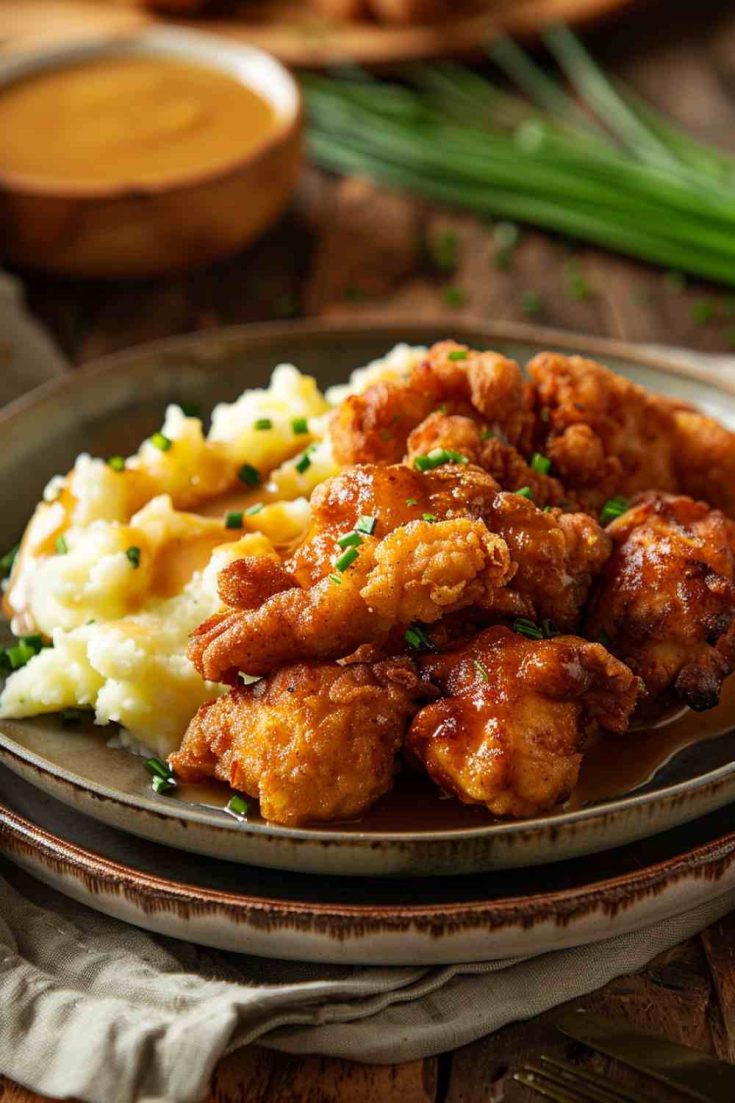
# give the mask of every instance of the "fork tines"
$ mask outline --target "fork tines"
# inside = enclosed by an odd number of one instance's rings
[[[558,1060],[541,1056],[538,1064],[528,1064],[513,1074],[513,1078],[543,1097],[559,1103],[650,1103],[644,1096],[627,1087],[611,1084],[609,1080],[597,1074]]]

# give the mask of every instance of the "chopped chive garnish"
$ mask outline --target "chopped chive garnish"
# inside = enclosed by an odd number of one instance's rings
[[[513,631],[526,637],[526,638],[539,640],[543,638],[544,634],[542,629],[528,618],[519,618],[514,619],[512,626]]]
[[[355,531],[340,538],[337,541],[338,546],[342,549],[353,547],[356,547],[362,544],[362,538],[359,533]]]
[[[155,777],[159,777],[165,780],[172,778],[173,773],[169,765],[158,757],[151,757],[145,761],[144,765],[151,775]]]
[[[13,671],[20,669],[24,666],[38,653],[35,648],[21,639],[18,643],[6,649],[4,653],[7,665]]]
[[[454,286],[444,288],[442,297],[446,305],[453,308],[458,308],[464,305],[467,300],[467,293],[463,288]]]
[[[42,635],[37,634],[21,637],[21,642],[32,649],[35,654],[39,653],[45,646]]]
[[[543,512],[546,513],[550,513],[552,510],[552,506],[547,504],[543,508]]]
[[[62,710],[60,716],[62,724],[71,724],[78,723],[82,717],[82,713],[79,709],[73,708],[67,708]]]
[[[308,452],[304,452],[295,465],[297,473],[301,474],[305,473],[311,466],[311,460]]]
[[[355,532],[361,533],[367,535],[373,535],[377,520],[377,515],[362,515],[359,518],[355,526]]]
[[[121,455],[115,455],[108,458],[106,462],[109,467],[116,472],[122,472],[125,468],[125,457]]]
[[[140,565],[141,551],[140,547],[135,546],[131,546],[127,548],[125,553],[127,558],[131,564],[133,569],[137,569]]]
[[[466,464],[469,462],[468,458],[462,454],[445,448],[435,448],[428,453],[415,457],[414,462],[415,468],[422,472],[434,469],[445,464],[451,463]]]
[[[435,408],[434,412],[446,415],[448,411],[446,404],[442,404]]]
[[[297,435],[307,434],[309,431],[307,418],[303,417],[298,417],[293,419],[292,420],[291,425],[293,433]]]
[[[620,516],[628,510],[628,502],[623,496],[617,496],[607,501],[602,508],[600,515],[600,524],[605,525]]]
[[[480,679],[484,682],[489,682],[489,675],[487,670],[483,663],[476,659],[473,659],[473,664],[478,675]]]
[[[560,635],[561,631],[552,620],[547,618],[542,621],[542,628],[545,638],[550,639]]]
[[[179,404],[180,408],[186,417],[197,418],[201,419],[202,413],[202,408],[200,404],[196,403],[191,403],[183,402]]]
[[[243,519],[244,511],[228,511],[225,516],[224,524],[226,529],[243,529]]]
[[[261,475],[257,468],[245,462],[240,468],[238,474],[240,481],[249,486],[258,486],[261,481]]]
[[[159,430],[151,436],[150,441],[153,446],[163,452],[170,450],[174,442]]]
[[[438,519],[436,515],[428,512],[422,513],[422,518],[425,522],[432,523],[436,523]]]
[[[406,642],[411,648],[416,650],[425,649],[433,650],[434,646],[420,625],[415,624],[405,630],[404,637]]]
[[[532,489],[528,486],[524,486],[516,490],[515,494],[526,499],[533,500],[533,493]]]
[[[264,503],[256,503],[245,510],[244,513],[245,516],[253,516],[259,513],[264,507]]]
[[[533,470],[542,474],[548,474],[551,467],[551,460],[543,454],[536,452],[531,458],[530,465]]]
[[[598,642],[605,647],[609,647],[611,641],[609,635],[604,629],[599,632],[598,637]]]
[[[481,438],[484,441],[494,438],[496,434],[494,430],[487,427],[482,431]]]
[[[527,316],[537,316],[542,312],[543,308],[542,300],[539,294],[533,291],[525,291],[521,297],[521,310]]]
[[[578,301],[582,301],[591,297],[592,291],[590,286],[584,276],[576,260],[573,258],[568,261],[566,266],[567,284],[568,293],[570,297]]]
[[[68,545],[65,537],[63,535],[56,537],[55,544],[55,549],[57,554],[62,555],[68,553]]]
[[[230,799],[226,807],[226,811],[238,816],[245,816],[249,809],[248,803],[242,796],[235,794]]]
[[[699,300],[691,305],[691,313],[692,319],[699,324],[705,324],[709,322],[714,318],[715,312],[715,308],[714,303],[709,300]]]
[[[172,776],[166,779],[155,775],[152,780],[152,789],[157,794],[162,795],[176,788],[176,783]]]
[[[254,422],[254,426],[255,430],[261,431],[268,430],[272,429],[273,425],[272,419],[268,418],[259,418]]]
[[[0,558],[0,576],[5,577],[10,573],[12,569],[18,554],[20,545],[18,543]]]
[[[335,560],[334,565],[337,571],[342,572],[346,571],[351,564],[358,558],[359,554],[358,550],[355,548],[350,548]]]
[[[448,359],[451,361],[462,361],[468,358],[469,354],[468,350],[461,349],[451,351],[448,355]]]
[[[455,272],[457,265],[458,237],[454,230],[448,229],[432,237],[428,242],[429,257],[434,267],[439,271],[448,273]]]
[[[330,574],[328,577],[333,583],[338,585],[342,585],[343,579],[337,574]]]
[[[410,498],[406,499],[406,505],[410,507],[414,507],[418,505],[418,500],[414,498]]]

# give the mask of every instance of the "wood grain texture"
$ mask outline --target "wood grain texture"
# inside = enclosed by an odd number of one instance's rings
[[[214,326],[300,314],[359,317],[361,313],[445,317],[450,333],[453,319],[464,314],[504,320],[527,320],[527,291],[537,293],[540,311],[531,319],[570,330],[639,341],[654,341],[722,351],[735,347],[735,301],[726,291],[694,281],[684,288],[657,269],[534,232],[525,232],[508,270],[496,267],[493,229],[471,218],[374,188],[361,180],[338,181],[311,170],[304,175],[296,202],[282,223],[247,254],[189,276],[160,283],[100,285],[35,277],[26,279],[31,304],[75,364],[156,337]],[[208,1103],[530,1103],[537,1098],[511,1078],[514,1070],[540,1053],[561,1055],[639,1089],[648,1100],[675,1103],[677,1094],[565,1039],[553,1029],[553,1013],[513,1026],[441,1058],[386,1068],[318,1058],[296,1058],[250,1047],[221,1062],[213,1078]],[[696,5],[649,4],[650,13],[611,34],[592,38],[594,50],[650,98],[700,135],[735,150],[735,14],[730,3],[702,0]],[[735,1061],[735,916],[731,915],[689,942],[665,954],[636,975],[619,978],[581,1003],[604,1014]],[[456,270],[443,272],[432,259],[433,245],[447,230],[456,235]],[[6,1081],[0,1087],[0,1103],[36,1103],[39,1098]],[[585,294],[576,298],[570,284],[570,270],[582,275]],[[712,303],[715,315],[707,322],[698,321],[700,302]]]

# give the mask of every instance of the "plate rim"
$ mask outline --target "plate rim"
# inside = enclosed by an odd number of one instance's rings
[[[585,914],[590,908],[615,909],[688,876],[699,877],[712,865],[722,866],[718,880],[735,860],[735,830],[642,868],[588,884],[539,894],[462,902],[426,904],[344,904],[286,900],[270,897],[235,893],[160,877],[65,840],[0,802],[0,853],[27,848],[58,867],[60,862],[72,873],[85,875],[118,891],[126,886],[148,898],[182,903],[191,902],[214,909],[221,908],[240,916],[279,914],[280,920],[312,918],[340,923],[358,919],[381,928],[404,928],[407,922],[430,924],[440,920],[459,924],[492,917],[497,924],[513,923],[530,916],[535,924],[545,920],[568,921],[575,914]]]
[[[539,346],[574,348],[578,354],[602,358],[609,356],[703,384],[735,396],[735,379],[724,378],[716,369],[680,364],[674,355],[647,349],[632,343],[521,323],[495,322],[472,316],[454,318],[441,314],[422,320],[365,314],[358,319],[301,319],[225,326],[167,337],[110,353],[53,378],[10,402],[0,412],[0,434],[5,424],[47,399],[59,400],[134,359],[196,354],[199,348],[207,349],[219,338],[225,347],[243,340],[256,344],[307,337],[351,341],[386,333],[386,346],[424,331],[456,332],[458,336],[483,335],[483,341],[509,341]],[[299,843],[347,845],[358,848],[400,843],[429,846],[513,836],[525,831],[534,832],[569,828],[631,809],[677,802],[677,798],[729,781],[735,773],[735,760],[696,777],[645,793],[631,793],[586,808],[523,820],[485,824],[477,827],[424,832],[388,831],[342,831],[321,827],[287,827],[266,822],[227,823],[214,810],[176,802],[168,806],[145,795],[133,796],[85,778],[25,748],[4,732],[0,718],[0,758],[13,757],[56,782],[62,782],[78,792],[98,797],[174,822],[195,823],[224,834],[242,831],[262,838]],[[201,361],[206,366],[210,354]]]

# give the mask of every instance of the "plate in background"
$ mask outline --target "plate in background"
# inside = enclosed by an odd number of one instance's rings
[[[16,51],[63,40],[75,40],[129,33],[155,22],[187,26],[260,46],[291,66],[319,67],[349,62],[365,65],[375,65],[458,55],[480,55],[487,44],[501,32],[525,39],[536,37],[542,27],[561,22],[578,27],[632,7],[636,0],[495,0],[485,14],[450,19],[435,26],[383,26],[370,21],[334,22],[325,20],[309,10],[305,0],[242,0],[237,17],[165,20],[142,10],[134,0],[0,0],[0,51]]]
[[[63,726],[56,715],[27,721],[0,721],[0,759],[14,772],[70,806],[116,828],[183,850],[255,865],[308,872],[362,876],[455,874],[538,864],[609,849],[705,815],[735,798],[735,729],[682,750],[631,794],[523,821],[493,823],[483,810],[440,799],[432,788],[415,789],[396,819],[396,797],[383,801],[360,822],[295,829],[257,821],[239,822],[219,808],[154,794],[140,759],[106,745],[109,729]],[[304,322],[239,327],[170,339],[118,354],[45,385],[0,412],[3,478],[0,488],[0,547],[13,545],[50,475],[68,470],[80,450],[100,455],[127,454],[160,425],[163,406],[172,399],[201,403],[206,410],[219,400],[233,400],[244,388],[265,385],[275,363],[291,361],[326,385],[343,380],[352,369],[382,354],[399,341],[425,345],[450,335],[471,345],[496,348],[524,362],[542,348],[600,356],[610,366],[655,390],[695,402],[733,425],[735,380],[717,380],[714,371],[694,373],[665,358],[647,356],[625,345],[523,326],[456,323],[366,322],[359,324]]]

